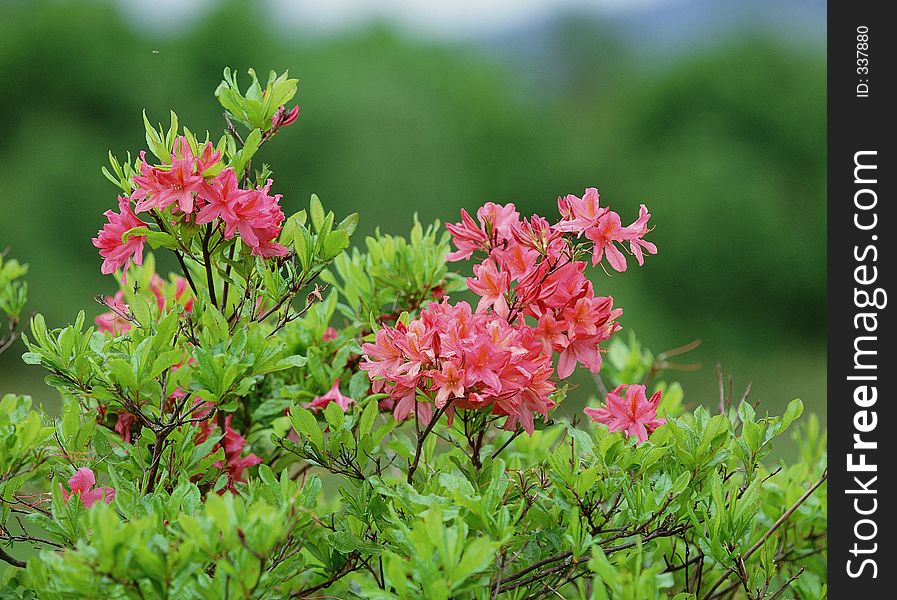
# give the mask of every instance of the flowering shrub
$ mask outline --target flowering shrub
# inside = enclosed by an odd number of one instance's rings
[[[115,291],[97,298],[104,307],[91,326],[83,311],[69,327],[51,328],[39,314],[31,320],[23,362],[46,369],[46,382],[63,396],[61,416],[48,418],[26,397],[7,395],[0,402],[0,562],[0,590],[9,597],[236,598],[665,598],[686,599],[825,597],[825,438],[813,416],[799,429],[800,462],[790,466],[768,459],[774,441],[802,415],[796,399],[781,416],[759,415],[746,396],[737,402],[723,385],[717,413],[685,409],[679,384],[660,379],[671,355],[653,357],[634,337],[620,338],[623,311],[589,279],[607,266],[618,273],[656,253],[645,205],[630,225],[600,201],[597,189],[558,198],[556,215],[522,217],[513,204],[488,204],[445,227],[415,223],[407,238],[378,233],[349,249],[359,216],[336,217],[313,195],[307,207],[287,217],[272,171],[256,157],[262,147],[299,117],[295,79],[272,73],[264,87],[253,71],[247,90],[228,69],[215,93],[225,110],[225,134],[216,139],[182,128],[173,112],[167,129],[145,120],[147,151],[121,162],[111,155],[105,175],[118,189],[118,202],[93,240]],[[24,266],[7,258],[0,265],[0,306],[9,321],[0,349],[15,341],[25,301]],[[569,378],[580,365],[592,373],[599,397],[583,411],[564,407]],[[154,250],[172,253],[177,274],[157,274]],[[449,270],[449,262],[474,260],[466,277]]]

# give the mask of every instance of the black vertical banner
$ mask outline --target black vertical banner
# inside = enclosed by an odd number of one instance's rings
[[[894,218],[894,123],[895,23],[887,16],[894,7],[884,2],[842,0],[828,4],[828,376],[829,479],[828,496],[829,524],[828,565],[829,598],[896,598],[897,565],[891,560],[896,545],[893,512],[896,508],[893,491],[897,486],[897,431],[889,431],[894,424],[897,363],[893,363],[893,347],[897,340],[889,295],[893,290],[897,223]]]

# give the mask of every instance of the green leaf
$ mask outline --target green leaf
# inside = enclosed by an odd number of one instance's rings
[[[320,231],[323,226],[325,217],[323,206],[320,200],[316,194],[312,194],[310,204],[309,214],[313,225],[316,231]]]
[[[27,352],[22,355],[22,359],[26,364],[33,365],[40,365],[42,361],[42,355],[36,352]]]
[[[233,167],[239,178],[246,166],[251,160],[257,151],[261,143],[262,137],[260,129],[256,128],[245,138],[243,147],[236,158],[233,163]]]
[[[278,368],[299,367],[304,367],[307,363],[307,358],[303,356],[299,355],[293,355],[282,358],[277,364]]]
[[[498,544],[485,538],[477,538],[472,543],[468,544],[460,561],[450,576],[455,587],[462,583],[472,575],[482,572],[489,568],[495,557],[495,551]]]
[[[135,391],[138,387],[137,380],[130,363],[120,358],[116,358],[109,361],[108,366],[114,381],[123,387],[129,388]]]
[[[335,549],[342,554],[350,554],[357,551],[363,552],[366,554],[377,554],[381,551],[380,547],[367,543],[360,539],[349,531],[342,530],[329,533],[327,537],[329,544]]]
[[[342,408],[335,402],[329,402],[324,410],[325,419],[333,432],[337,431],[342,428],[345,421],[345,415]]]
[[[274,474],[271,468],[263,463],[259,465],[258,471],[260,479],[267,485],[274,487],[279,485],[277,479]]]
[[[300,434],[307,438],[312,444],[318,447],[323,447],[323,435],[317,422],[313,414],[308,410],[298,406],[294,406],[290,412],[291,421],[295,430]]]
[[[352,213],[341,221],[337,227],[338,231],[339,230],[345,231],[348,236],[351,236],[355,231],[357,227],[359,220],[359,213]]]
[[[369,400],[359,420],[358,429],[358,434],[359,438],[371,432],[375,420],[379,412],[379,409],[377,400]]]
[[[329,232],[324,240],[322,251],[322,260],[329,260],[339,255],[348,247],[350,242],[349,235],[345,230],[338,229]]]
[[[795,420],[801,416],[803,412],[803,402],[799,399],[793,399],[788,405],[782,418],[781,431],[783,431],[789,427],[793,422]]]
[[[675,496],[681,494],[687,487],[689,483],[691,478],[691,474],[686,471],[679,475],[673,483],[669,493]]]

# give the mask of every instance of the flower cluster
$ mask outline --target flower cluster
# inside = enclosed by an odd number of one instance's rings
[[[647,224],[650,216],[645,205],[641,204],[638,219],[627,227],[623,227],[620,216],[608,208],[601,208],[599,202],[599,191],[595,188],[588,188],[582,198],[571,195],[558,198],[558,208],[563,218],[555,227],[558,231],[574,233],[579,237],[583,235],[593,243],[592,258],[592,266],[597,265],[605,255],[610,266],[619,272],[625,271],[627,266],[625,257],[616,244],[628,243],[630,251],[636,258],[638,264],[642,265],[644,260],[643,251],[655,255],[657,250],[654,244],[643,239],[649,230]]]
[[[91,469],[86,467],[78,468],[73,476],[68,479],[69,490],[60,484],[61,493],[65,502],[68,502],[72,496],[78,496],[84,507],[89,508],[93,506],[97,501],[102,500],[107,504],[111,503],[115,497],[115,489],[110,487],[94,487],[96,483],[95,475]]]
[[[661,391],[656,391],[649,400],[646,396],[646,386],[633,384],[627,386],[622,384],[606,395],[606,401],[604,406],[600,408],[587,408],[583,411],[595,422],[605,424],[611,432],[622,431],[628,437],[636,437],[639,443],[643,443],[656,428],[665,423],[665,419],[657,417],[657,409],[661,399]]]
[[[558,374],[560,378],[569,377],[578,362],[597,373],[601,366],[600,343],[608,339],[620,327],[616,320],[623,310],[613,308],[613,298],[595,295],[593,286],[584,273],[586,262],[577,259],[578,254],[573,241],[565,238],[567,217],[554,226],[540,216],[522,219],[513,204],[501,205],[487,203],[477,211],[477,222],[463,210],[461,223],[447,225],[458,251],[449,255],[448,260],[468,259],[476,252],[481,252],[485,259],[473,268],[475,276],[467,280],[468,287],[481,297],[477,311],[490,309],[511,321],[529,319],[537,337],[543,342],[547,350],[559,353]],[[562,216],[568,204],[580,205],[583,201],[571,195],[559,200]],[[584,198],[591,198],[593,188],[586,191]]]
[[[386,389],[395,402],[394,413],[398,421],[415,410],[428,421],[432,410],[418,395],[434,393],[433,402],[440,409],[451,399],[451,409],[492,407],[493,413],[509,416],[505,427],[514,428],[518,422],[529,432],[533,431],[533,412],[545,413],[555,405],[548,395],[554,390],[552,358],[558,352],[557,376],[562,379],[572,374],[578,362],[597,374],[601,367],[601,344],[621,327],[616,321],[623,311],[613,307],[613,298],[595,295],[593,286],[584,273],[587,263],[578,259],[583,251],[577,240],[583,233],[592,243],[592,263],[597,264],[605,254],[612,267],[625,271],[625,260],[615,244],[626,240],[641,265],[644,251],[656,253],[656,246],[642,239],[647,232],[648,213],[643,205],[638,220],[629,227],[621,227],[618,214],[599,208],[597,190],[589,188],[582,198],[567,196],[557,200],[562,219],[553,225],[539,215],[523,220],[513,204],[485,203],[473,217],[462,209],[461,222],[447,225],[457,250],[446,257],[449,261],[466,260],[477,254],[481,259],[466,282],[469,289],[481,297],[474,313],[466,302],[430,304],[415,321],[379,330],[374,344],[365,344],[363,369],[367,370],[377,389]]]
[[[556,404],[549,397],[556,387],[549,377],[553,371],[550,356],[529,326],[513,325],[495,313],[474,312],[466,301],[452,305],[446,300],[440,303],[431,302],[418,317],[407,324],[399,322],[395,328],[385,327],[377,332],[376,343],[363,345],[365,359],[361,366],[372,378],[375,391],[385,390],[395,402],[394,415],[399,422],[414,412],[426,423],[432,418],[432,404],[420,401],[420,395],[431,398],[437,409],[445,409],[451,420],[455,409],[475,409],[491,407],[493,414],[507,416],[505,428],[513,430],[519,424],[530,433],[534,430],[533,412],[545,414]]]
[[[287,249],[276,242],[284,219],[279,195],[270,195],[271,179],[263,186],[247,189],[240,188],[237,175],[233,168],[223,166],[221,154],[209,141],[196,156],[187,137],[176,137],[168,165],[149,165],[145,152],[141,153],[139,173],[132,178],[134,189],[129,197],[119,197],[120,214],[109,210],[105,214],[108,220],[93,241],[103,258],[102,273],[109,274],[134,262],[141,265],[146,235],[128,233],[136,228],[147,228],[148,224],[136,215],[151,212],[160,223],[162,211],[171,211],[165,218],[175,223],[182,218],[197,225],[223,223],[223,239],[232,239],[237,232],[253,254],[261,257],[286,256]]]

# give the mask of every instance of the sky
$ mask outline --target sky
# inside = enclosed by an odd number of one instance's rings
[[[573,11],[609,15],[616,15],[658,7],[669,7],[683,0],[326,0],[259,0],[264,4],[272,22],[282,27],[300,27],[324,33],[335,33],[364,25],[373,21],[387,21],[417,34],[447,38],[464,38],[510,30],[532,23],[559,12]],[[215,0],[194,0],[188,3],[181,0],[120,0],[126,11],[136,21],[147,27],[160,30],[184,27],[199,19],[215,4]]]

